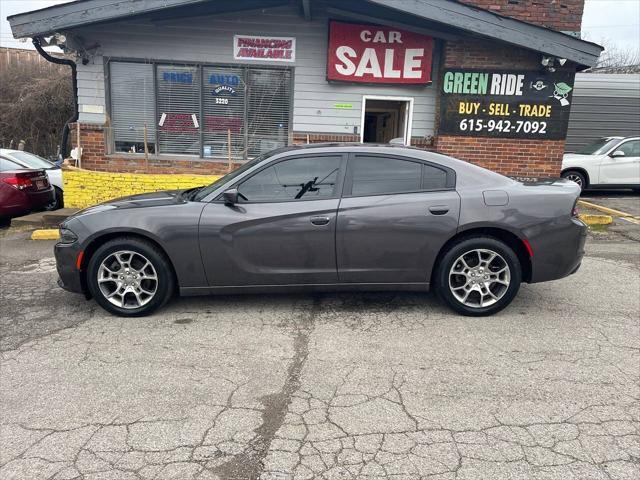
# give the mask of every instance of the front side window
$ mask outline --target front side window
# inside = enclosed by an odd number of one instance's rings
[[[322,156],[298,158],[279,162],[257,173],[241,184],[238,188],[239,193],[243,195],[243,202],[273,202],[323,199],[335,197],[342,158],[338,156]]]
[[[624,143],[615,149],[615,151],[621,151],[628,157],[635,157],[640,156],[640,140],[632,140]]]

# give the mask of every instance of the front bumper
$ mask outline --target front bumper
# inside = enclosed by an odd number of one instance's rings
[[[83,280],[83,272],[77,268],[76,263],[81,250],[75,242],[74,244],[56,244],[54,248],[54,253],[56,261],[56,266],[59,277],[58,284],[61,288],[74,293],[87,294],[86,287]]]

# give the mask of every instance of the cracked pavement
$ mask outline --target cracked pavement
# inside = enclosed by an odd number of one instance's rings
[[[398,479],[635,479],[640,477],[640,245],[620,237],[590,238],[584,263],[578,274],[557,282],[524,286],[512,306],[492,318],[464,318],[451,313],[428,294],[393,293],[235,296],[177,299],[152,317],[131,319],[114,318],[84,299],[58,289],[50,242],[30,242],[25,232],[0,232],[0,479],[222,479]]]

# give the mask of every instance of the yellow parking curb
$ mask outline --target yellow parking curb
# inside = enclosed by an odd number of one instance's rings
[[[31,239],[34,240],[55,240],[59,239],[59,229],[40,229],[32,232]]]
[[[584,214],[580,214],[579,217],[584,223],[590,226],[597,225],[607,225],[612,224],[613,220],[612,216],[608,215],[600,215]]]
[[[596,204],[582,200],[579,200],[579,205],[589,208],[597,210],[610,215],[621,217],[626,217],[638,219],[638,218],[628,213],[606,207]]]

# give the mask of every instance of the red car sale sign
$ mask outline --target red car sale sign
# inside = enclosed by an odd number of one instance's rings
[[[432,37],[390,27],[346,23],[331,21],[329,27],[330,31],[327,73],[327,80],[353,82],[389,84],[425,84],[431,82],[431,68],[434,41]]]

